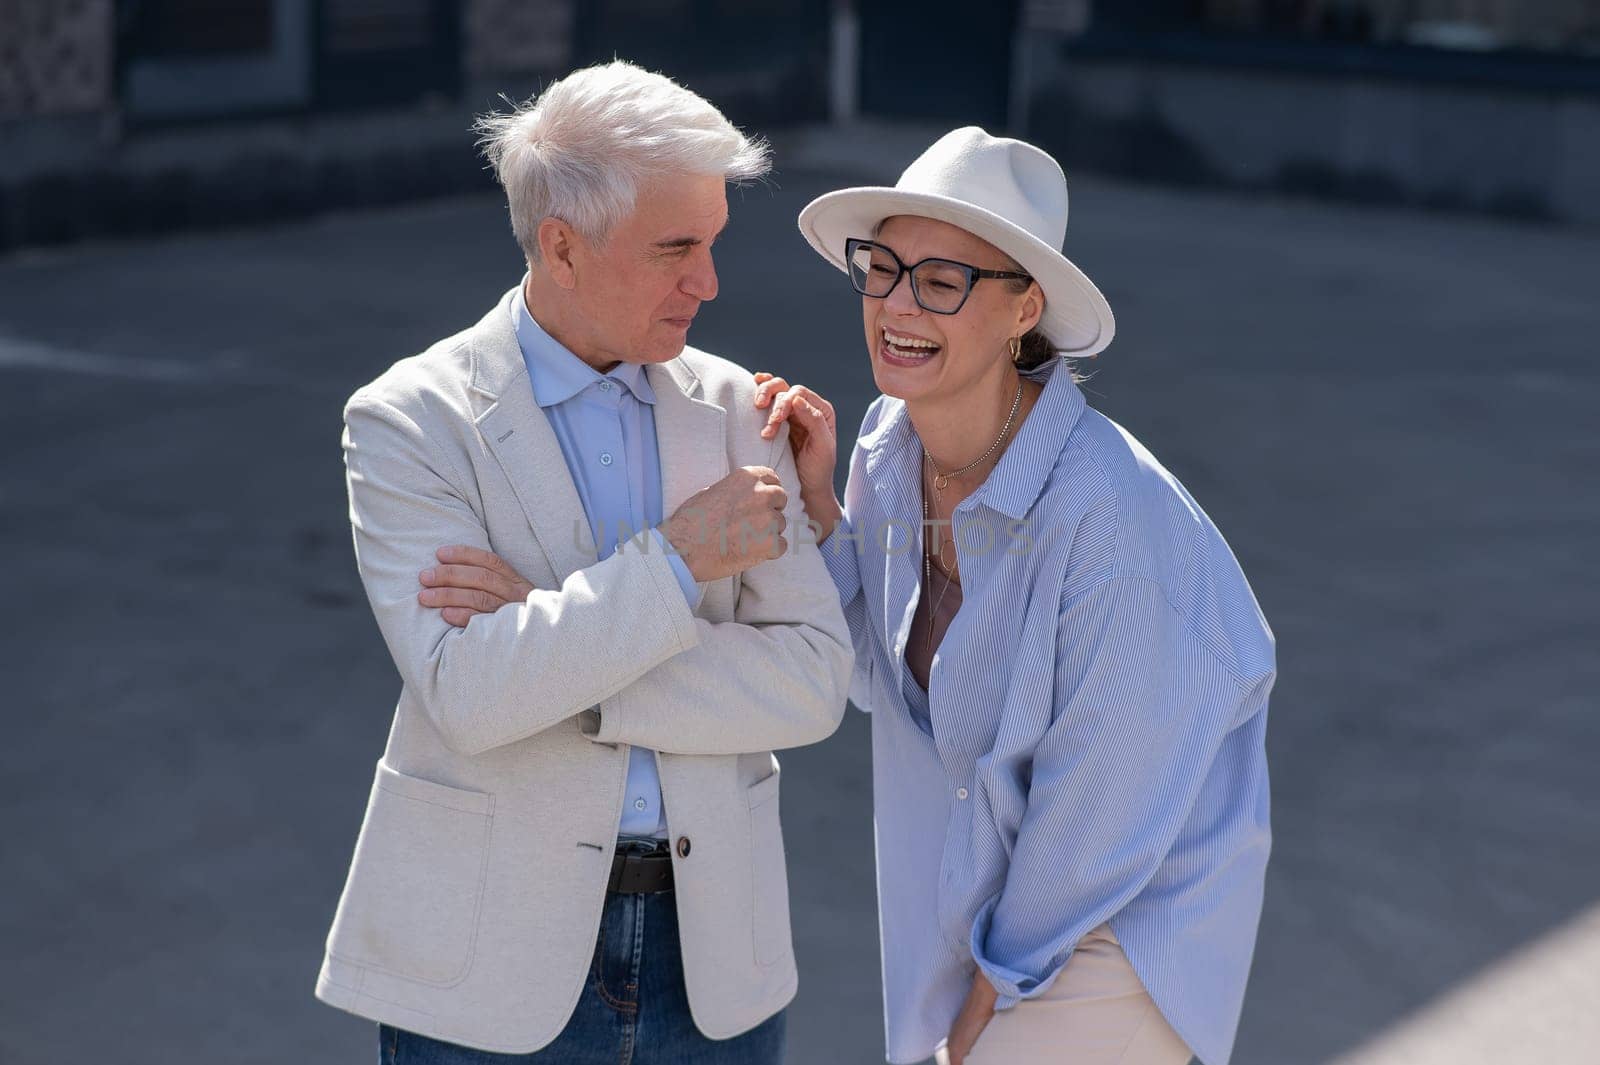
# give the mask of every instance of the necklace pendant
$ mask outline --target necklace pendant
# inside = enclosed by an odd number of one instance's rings
[[[935,477],[935,487],[941,491],[945,490],[948,486],[948,478],[942,475],[940,475]]]

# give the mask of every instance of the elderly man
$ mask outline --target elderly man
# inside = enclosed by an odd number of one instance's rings
[[[696,94],[623,62],[576,71],[528,105],[480,124],[529,272],[475,326],[395,365],[348,400],[344,445],[357,564],[403,686],[315,990],[321,1000],[379,1022],[381,1061],[590,1063],[775,1063],[783,1058],[783,1009],[796,991],[774,749],[813,743],[831,734],[841,719],[852,658],[848,631],[816,546],[805,534],[793,461],[785,439],[763,440],[749,372],[684,344],[698,307],[718,292],[710,248],[727,221],[726,183],[764,173],[767,154]]]

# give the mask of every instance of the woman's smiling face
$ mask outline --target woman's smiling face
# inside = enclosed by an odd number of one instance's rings
[[[923,310],[912,294],[909,276],[904,276],[884,299],[862,296],[864,329],[876,385],[883,394],[909,401],[958,397],[1008,357],[1008,341],[1026,333],[1041,315],[1044,303],[1035,285],[1020,293],[1007,280],[976,280],[962,308],[952,316]],[[872,239],[895,254],[907,267],[927,258],[940,258],[992,270],[1019,270],[1016,263],[994,246],[956,225],[917,216],[899,215],[885,219]]]

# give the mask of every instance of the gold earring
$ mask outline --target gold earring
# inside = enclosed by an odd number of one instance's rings
[[[1021,337],[1012,337],[1009,341],[1009,350],[1012,360],[1015,361],[1020,357]]]

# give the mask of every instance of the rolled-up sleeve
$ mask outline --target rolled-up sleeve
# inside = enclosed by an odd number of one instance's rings
[[[1003,1009],[1048,990],[1083,936],[1118,913],[1149,883],[1183,831],[1227,735],[1264,709],[1273,674],[1239,677],[1171,604],[1158,584],[1139,577],[1113,576],[1061,599],[1052,719],[1034,754],[1025,809],[1002,888],[980,908],[970,932],[973,957],[999,994],[998,1008]],[[1230,818],[1250,818],[1250,809],[1213,811],[1216,822],[1209,831],[1218,852],[1206,860],[1225,865],[1228,851],[1249,833],[1229,827]]]

